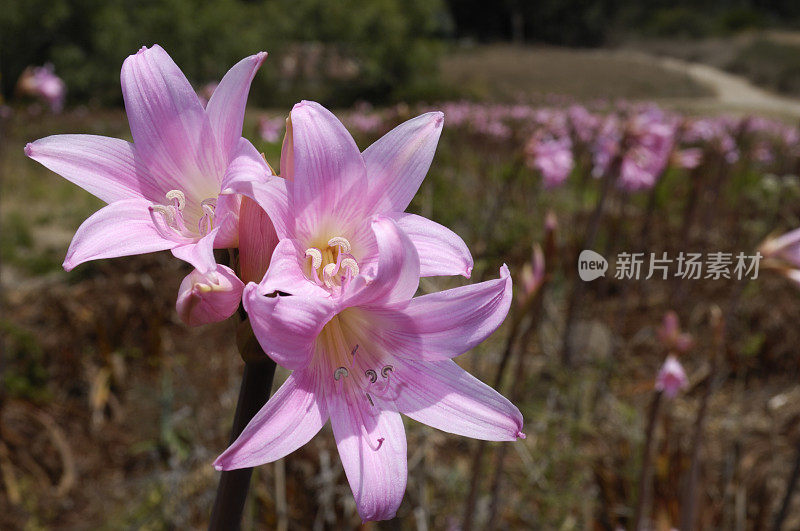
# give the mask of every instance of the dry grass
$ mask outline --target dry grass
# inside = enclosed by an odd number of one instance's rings
[[[710,95],[709,91],[682,74],[667,71],[656,65],[649,65],[622,57],[610,56],[602,51],[580,50],[543,47],[519,47],[497,45],[459,50],[446,57],[441,64],[443,81],[480,98],[505,101],[552,95],[567,96],[584,100],[600,98],[625,99],[697,98]]]

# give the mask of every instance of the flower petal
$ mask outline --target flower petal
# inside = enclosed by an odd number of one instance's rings
[[[416,248],[420,261],[420,276],[459,275],[469,278],[473,267],[473,260],[468,248],[465,243],[456,233],[445,227],[424,217],[412,214],[398,213],[394,213],[390,215],[410,239]]]
[[[518,408],[492,388],[475,378],[451,360],[432,362],[422,362],[400,359],[394,359],[396,366],[392,374],[397,380],[395,402],[399,411],[413,419],[446,432],[479,439],[497,441],[512,441],[526,436],[522,433],[523,419]]]
[[[419,259],[414,245],[391,218],[378,218],[371,223],[377,244],[378,254],[377,263],[371,264],[346,286],[339,307],[383,305],[394,302],[407,301],[413,297],[419,285]]]
[[[277,460],[289,454],[309,442],[328,420],[328,412],[320,384],[319,377],[314,371],[295,371],[253,418],[232,445],[215,460],[214,465],[217,470],[228,470],[252,467]]]
[[[365,207],[364,196],[367,184],[365,167],[360,153],[352,137],[341,122],[329,111],[317,103],[304,101],[293,107],[290,117],[291,126],[287,129],[287,134],[291,134],[287,157],[293,167],[285,172],[291,177],[288,183],[291,210],[296,213],[297,237],[303,239],[316,235],[321,228],[332,222],[345,225],[361,221]],[[346,226],[335,227],[337,235],[347,233]]]
[[[271,174],[269,167],[261,155],[250,142],[245,139],[241,139],[237,153],[230,163],[223,179],[222,188],[222,194],[241,194],[254,200],[267,212],[280,238],[289,238],[295,218],[290,214],[285,180]]]
[[[214,270],[202,273],[196,269],[184,278],[180,286],[176,306],[177,313],[183,322],[190,326],[198,326],[225,320],[235,313],[239,306],[244,284],[229,267],[222,265],[217,265]]]
[[[407,443],[401,415],[393,409],[387,409],[388,404],[375,402],[374,407],[363,394],[352,387],[335,383],[326,394],[333,432],[345,472],[356,502],[359,515],[365,521],[393,519],[403,498],[407,481]]]
[[[275,249],[269,269],[260,284],[251,283],[246,286],[243,296],[244,307],[248,314],[255,335],[265,352],[277,363],[291,370],[301,369],[307,366],[313,355],[316,338],[326,323],[334,314],[334,306],[326,290],[307,280],[300,267],[301,254],[294,240],[282,240]]]
[[[195,242],[183,244],[172,248],[172,254],[176,257],[193,265],[202,275],[217,268],[217,264],[213,252],[215,240],[219,232],[219,226]]]
[[[266,212],[251,198],[244,196],[238,196],[242,198],[239,219],[239,267],[241,278],[246,282],[259,282],[264,276],[269,267],[272,255],[279,241],[274,226]]]
[[[124,199],[137,198],[147,198],[153,200],[162,200],[166,190],[161,190],[143,163],[136,156],[133,144],[124,140],[94,135],[71,134],[67,135],[55,135],[40,139],[26,145],[24,154],[108,203]]]
[[[393,129],[366,149],[363,154],[369,185],[370,200],[374,205],[374,213],[403,212],[411,201],[427,173],[433,158],[442,130],[444,115],[440,112],[430,112],[407,121]]]
[[[501,278],[413,298],[408,304],[385,308],[370,308],[370,314],[375,323],[376,338],[383,343],[387,350],[398,356],[416,360],[437,361],[455,357],[477,346],[495,331],[502,323],[508,313],[512,298],[512,280],[505,264],[500,271]]]
[[[83,222],[73,238],[63,265],[64,269],[69,271],[79,264],[91,260],[140,254],[169,249],[183,243],[164,238],[154,225],[149,209],[151,203],[143,199],[127,199],[115,202],[101,209]]]
[[[198,201],[211,197],[216,197],[225,166],[219,145],[211,127],[210,121],[197,95],[184,75],[165,51],[157,44],[128,57],[123,64],[121,78],[124,101],[137,154],[145,163],[153,176],[160,180],[165,190],[178,189]]]
[[[252,80],[267,56],[267,52],[260,52],[241,60],[228,71],[220,82],[209,100],[206,111],[225,158],[229,160],[242,135],[242,129],[246,104]]]

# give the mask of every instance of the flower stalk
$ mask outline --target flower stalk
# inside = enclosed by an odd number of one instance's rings
[[[271,394],[276,365],[264,352],[253,334],[249,320],[243,320],[237,331],[237,347],[245,363],[241,386],[234,417],[229,444],[236,440],[250,421],[268,400]],[[240,527],[243,511],[249,488],[253,468],[242,468],[242,469],[222,471],[209,526],[210,531],[236,528]]]

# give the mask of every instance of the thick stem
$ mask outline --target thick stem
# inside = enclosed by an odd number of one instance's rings
[[[663,392],[657,391],[652,401],[646,429],[644,446],[642,452],[642,462],[640,471],[638,499],[634,519],[634,531],[640,531],[646,528],[643,524],[645,513],[651,497],[652,469],[651,463],[652,457],[652,447],[657,417]]]
[[[239,351],[245,361],[243,376],[231,433],[230,444],[235,441],[250,421],[267,401],[271,393],[276,365],[262,350],[252,333],[248,321],[244,321],[240,326],[239,342]],[[209,526],[210,531],[237,529],[241,528],[241,521],[253,468],[222,471]]]

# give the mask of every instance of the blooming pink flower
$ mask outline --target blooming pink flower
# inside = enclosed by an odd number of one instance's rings
[[[680,390],[685,389],[688,385],[688,379],[682,366],[675,356],[669,355],[660,369],[658,373],[655,386],[656,390],[663,392],[669,398],[674,398]]]
[[[267,55],[263,52],[243,59],[226,74],[205,108],[181,71],[161,46],[155,45],[127,58],[123,64],[121,78],[123,95],[134,142],[92,135],[54,135],[28,144],[25,149],[27,155],[108,203],[79,227],[68,250],[64,266],[68,271],[84,261],[171,249],[174,255],[202,269],[197,243],[211,236],[213,227],[220,228],[212,245],[217,248],[237,246],[237,219],[240,200],[235,194],[221,194],[230,175],[239,166],[258,167],[264,180],[269,173],[266,164],[252,145],[241,136],[244,111],[251,80]]]
[[[315,102],[302,102],[294,106],[289,118],[281,158],[281,179],[265,182],[260,164],[240,164],[228,184],[230,189],[256,200],[269,215],[279,239],[291,238],[302,251],[299,259],[306,265],[323,261],[315,277],[309,269],[309,280],[321,286],[339,285],[349,269],[356,275],[358,270],[377,262],[377,246],[370,222],[378,215],[392,218],[417,248],[420,259],[420,276],[450,275],[459,274],[469,278],[474,263],[466,245],[454,232],[424,217],[404,212],[423,180],[431,163],[442,128],[442,113],[427,113],[401,124],[360,153],[353,139],[340,121],[328,110]]]
[[[294,372],[245,429],[241,436],[214,463],[219,470],[249,467],[279,459],[309,441],[330,418],[337,446],[361,516],[365,521],[392,518],[402,500],[407,476],[406,440],[400,413],[445,431],[490,440],[514,440],[522,435],[522,418],[517,408],[492,389],[463,371],[451,359],[480,343],[502,323],[511,303],[511,279],[504,265],[500,279],[415,298],[420,276],[461,273],[468,277],[473,262],[462,241],[450,231],[422,217],[402,213],[427,172],[441,131],[442,113],[428,113],[400,125],[361,154],[339,120],[318,104],[303,102],[292,109],[281,159],[281,174],[286,178],[287,202],[281,205],[278,195],[244,173],[234,186],[261,202],[281,237],[261,284],[248,283],[242,298],[257,340],[274,360]]]
[[[377,218],[372,224],[378,247],[378,262],[358,272],[352,264],[341,266],[349,271],[342,284],[327,288],[307,280],[322,267],[313,255],[304,268],[298,260],[304,253],[293,240],[281,240],[273,255],[271,266],[260,285],[248,284],[242,299],[254,331],[266,353],[294,372],[214,465],[224,470],[254,466],[281,458],[309,441],[330,418],[336,443],[362,519],[379,520],[393,517],[402,499],[407,477],[406,439],[400,413],[444,431],[481,439],[512,441],[522,436],[522,418],[517,408],[491,388],[471,376],[450,359],[484,341],[503,321],[511,304],[511,279],[505,266],[501,270],[501,278],[412,299],[419,282],[419,259],[414,245],[391,218]],[[347,251],[340,243],[337,255]]]

